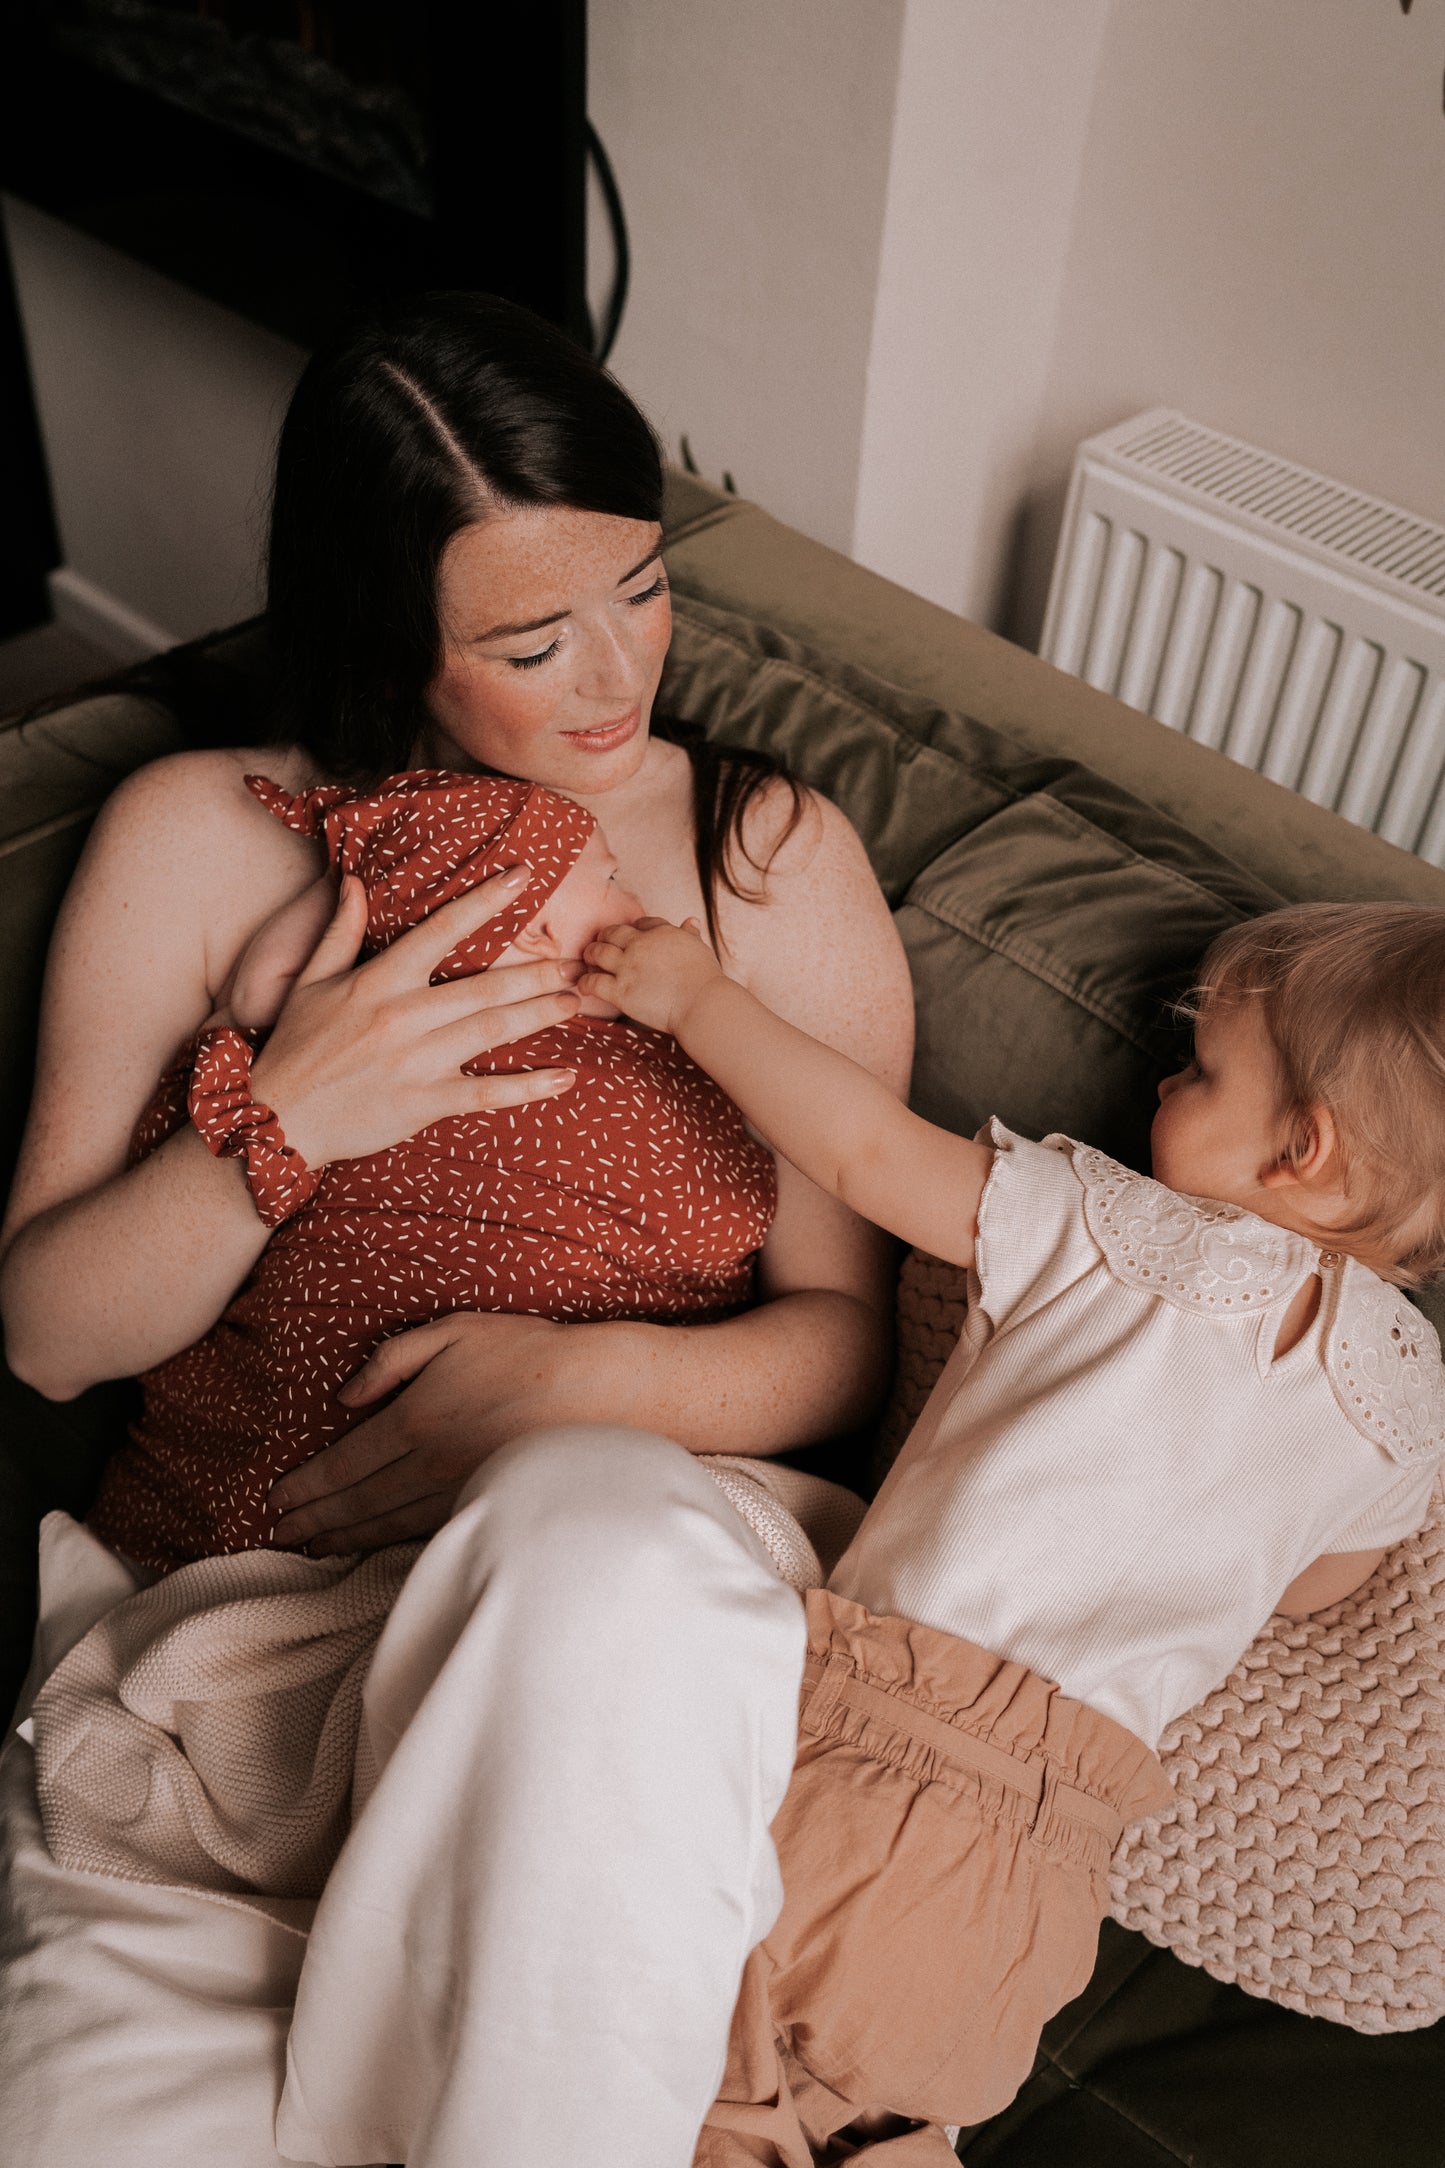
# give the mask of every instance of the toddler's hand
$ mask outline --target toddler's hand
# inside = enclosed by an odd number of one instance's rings
[[[607,930],[584,949],[583,959],[589,968],[577,985],[579,992],[613,1004],[631,1018],[652,1028],[678,1034],[693,1000],[714,980],[723,976],[716,958],[703,942],[698,921],[689,918],[681,928],[659,918],[644,918],[639,923],[618,925]]]

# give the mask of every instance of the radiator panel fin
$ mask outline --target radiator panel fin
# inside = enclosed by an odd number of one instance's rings
[[[1445,866],[1445,528],[1166,410],[1154,410],[1080,445],[1041,645],[1046,658],[1149,715],[1433,861]]]

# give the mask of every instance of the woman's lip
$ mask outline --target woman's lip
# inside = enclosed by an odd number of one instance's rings
[[[559,734],[581,749],[592,752],[605,752],[623,744],[634,734],[640,723],[640,708],[635,708],[616,722],[586,731],[564,731]]]

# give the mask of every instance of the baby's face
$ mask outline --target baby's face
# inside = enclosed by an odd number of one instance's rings
[[[1279,1216],[1260,1175],[1278,1161],[1281,1125],[1281,1085],[1277,1059],[1258,1003],[1249,1002],[1205,1012],[1196,1025],[1194,1060],[1159,1086],[1160,1105],[1151,1129],[1151,1157],[1154,1177],[1174,1190],[1242,1206],[1272,1219]]]
[[[618,865],[600,829],[595,828],[581,854],[541,910],[494,962],[502,966],[543,959],[580,960],[584,948],[606,928],[623,923],[635,923],[647,914],[642,901],[622,886]],[[595,998],[582,996],[580,1014],[613,1019],[620,1012]]]

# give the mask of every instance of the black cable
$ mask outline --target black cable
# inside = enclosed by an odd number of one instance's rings
[[[586,147],[601,189],[610,225],[614,256],[613,281],[600,332],[594,330],[594,353],[597,360],[605,363],[615,342],[626,305],[630,276],[630,250],[628,232],[618,184],[607,152],[590,118],[586,124]]]

